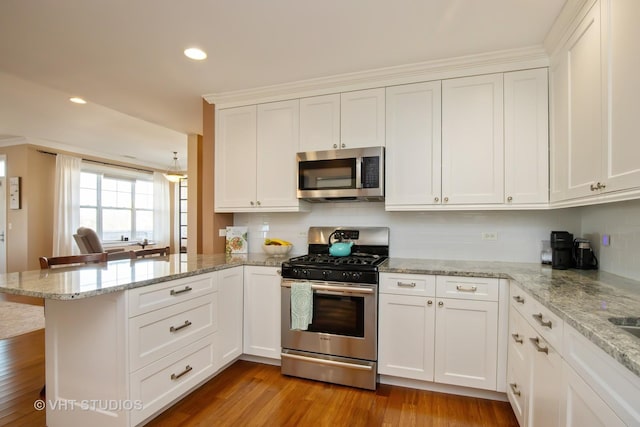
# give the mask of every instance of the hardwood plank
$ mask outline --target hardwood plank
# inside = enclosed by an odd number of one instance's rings
[[[39,397],[39,393],[45,382],[44,345],[44,328],[36,331],[6,339],[0,340],[0,426],[8,425],[20,427],[38,427],[46,425],[45,416],[45,411],[38,411],[34,409],[34,403]]]
[[[517,427],[517,422],[508,402],[500,402],[379,384],[376,392],[280,375],[280,367],[243,361],[238,361],[227,369],[150,422],[148,426],[311,426],[425,426],[466,426],[510,426]]]

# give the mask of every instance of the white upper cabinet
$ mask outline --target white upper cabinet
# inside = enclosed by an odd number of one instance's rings
[[[637,134],[638,120],[640,116],[640,80],[637,73],[640,68],[638,44],[640,40],[640,27],[637,22],[640,17],[640,3],[636,0],[608,0],[603,2],[602,15],[603,34],[606,42],[603,58],[606,62],[606,84],[608,94],[607,117],[609,118],[606,149],[604,153],[603,178],[604,192],[623,190],[640,186],[640,145]]]
[[[218,111],[215,165],[216,165],[216,177],[215,208],[217,212],[290,211],[297,211],[305,209],[306,204],[297,200],[297,165],[295,155],[299,147],[299,100],[290,100],[253,106],[225,109]]]
[[[341,102],[340,115],[341,143],[340,148],[357,148],[379,146],[385,146],[385,88],[370,89],[343,93],[340,94]]]
[[[216,169],[215,190],[215,209],[219,212],[231,212],[235,209],[247,209],[252,207],[251,202],[255,205],[256,195],[256,145],[257,111],[256,105],[219,110],[217,116],[217,133],[215,151],[215,165]]]
[[[631,197],[629,189],[636,192],[640,186],[640,146],[637,142],[635,127],[640,111],[637,100],[640,95],[640,82],[638,78],[637,42],[640,38],[640,30],[637,25],[637,19],[640,14],[640,3],[633,0],[603,0],[595,2],[578,23],[569,37],[551,57],[551,161],[552,165],[551,202],[557,202],[578,199],[573,205],[578,205],[584,197],[589,201],[620,200]]]
[[[444,80],[442,86],[442,204],[497,204],[504,202],[504,154],[503,131],[503,74],[489,74],[448,80]]]
[[[547,69],[534,69],[522,71],[504,73],[504,99],[505,201],[508,205],[548,203],[549,198],[548,183],[549,158],[548,123],[548,86]]]
[[[256,203],[262,208],[290,208],[297,209],[299,205],[297,197],[297,167],[296,156],[299,146],[299,100],[291,100],[258,105],[257,132],[257,186]]]
[[[303,152],[310,151],[319,151],[340,148],[340,94],[333,94],[329,95],[319,96],[300,99],[300,144],[299,151]]]
[[[575,198],[592,194],[594,184],[599,181],[601,172],[602,138],[602,83],[601,62],[600,9],[596,4],[576,29],[560,51],[551,60],[552,100],[552,151],[553,175],[551,201]]]
[[[439,205],[441,198],[441,81],[387,87],[386,92],[386,190],[385,205],[388,210],[408,210],[421,209],[429,205]]]

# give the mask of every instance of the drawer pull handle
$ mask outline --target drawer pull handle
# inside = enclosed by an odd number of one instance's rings
[[[184,287],[186,288],[179,290],[173,290],[173,288],[170,292],[170,295],[174,296],[194,290],[191,287],[187,286]]]
[[[512,334],[512,336],[515,342],[521,344],[523,344],[523,340],[521,336],[519,334],[515,333],[516,334]]]
[[[543,321],[543,317],[542,313],[538,313],[540,314],[533,314],[532,317],[536,320],[537,320],[540,325],[544,327],[549,327],[547,328],[552,329],[552,322],[551,320],[547,321]]]
[[[473,286],[467,287],[461,285],[457,285],[456,288],[458,291],[463,292],[476,292],[477,290],[477,286]]]
[[[397,286],[402,287],[409,287],[413,288],[416,287],[416,283],[414,282],[406,283],[408,282],[402,282],[398,281],[397,284]]]
[[[520,389],[519,391],[516,383],[511,383],[509,384],[512,391],[515,396],[521,396],[521,394]]]
[[[524,304],[525,303],[525,299],[522,297],[518,295],[516,296],[514,296],[513,299],[518,303]]]
[[[171,380],[176,380],[180,378],[190,372],[193,368],[189,365],[188,364],[185,368],[185,370],[178,374],[171,374]]]
[[[189,326],[193,323],[187,320],[182,325],[175,327],[177,326],[172,326],[169,328],[170,332],[176,332]]]
[[[534,338],[530,338],[530,340],[536,348],[536,349],[538,352],[542,352],[548,355],[548,347],[542,347],[540,346],[540,342],[538,337]]]

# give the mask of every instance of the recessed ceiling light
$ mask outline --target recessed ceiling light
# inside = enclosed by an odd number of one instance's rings
[[[79,97],[71,97],[69,100],[74,103],[79,104],[86,104],[87,102],[83,99]]]
[[[184,53],[188,58],[196,60],[203,60],[207,58],[207,54],[203,51],[201,49],[195,48],[189,48],[184,50]]]

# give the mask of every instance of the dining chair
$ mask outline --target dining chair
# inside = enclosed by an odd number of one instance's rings
[[[101,253],[97,253],[77,255],[50,257],[39,257],[39,260],[41,269],[48,269],[54,267],[68,266],[74,264],[102,263],[106,263],[108,260],[108,255],[105,251]]]
[[[170,254],[170,246],[164,247],[144,249],[129,252],[131,259],[144,258],[148,256],[166,256]]]

